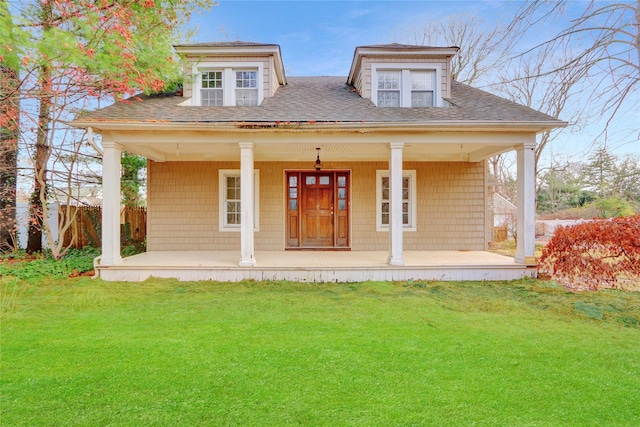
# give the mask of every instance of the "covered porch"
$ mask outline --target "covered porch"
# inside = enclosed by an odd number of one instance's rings
[[[274,129],[229,134],[230,130],[208,129],[206,133],[183,129],[181,134],[149,132],[103,132],[103,224],[102,257],[98,271],[104,280],[144,280],[149,277],[175,277],[181,280],[218,280],[222,281],[255,280],[348,281],[421,279],[470,280],[509,280],[535,275],[534,241],[535,189],[534,160],[535,132],[499,132],[492,128],[483,132],[415,132],[363,132],[361,123],[357,128],[343,125],[337,141],[335,125],[314,125],[309,129],[297,129],[295,133]],[[194,200],[215,200],[206,212],[204,232],[213,230],[207,241],[224,243],[186,247],[152,246],[149,253],[125,259],[120,256],[119,224],[120,198],[120,157],[122,149],[147,156],[151,165],[190,165],[169,178],[154,174],[150,179],[161,178],[175,186],[166,191],[174,197],[166,207],[172,215],[164,221],[172,221],[185,210],[200,208]],[[352,226],[348,232],[351,251],[297,253],[285,250],[285,172],[300,165],[311,165],[319,146],[322,154],[323,170],[351,170],[354,178],[347,194],[357,194],[359,198],[349,199],[349,224],[359,224],[356,232]],[[511,149],[517,152],[518,210],[517,252],[515,260],[486,253],[486,179],[485,158]],[[201,165],[209,165],[208,170],[222,167],[217,164],[231,165],[239,175],[239,223],[233,234],[216,228],[216,219],[226,217],[216,212],[224,203],[220,196],[218,171],[208,181],[200,178],[178,184],[183,176]],[[415,206],[427,199],[432,206],[443,206],[438,223],[426,224],[437,215],[424,214],[411,231],[407,230],[403,182],[405,167],[418,169],[421,200],[414,196]],[[388,174],[388,221],[385,231],[374,222],[381,204],[376,198],[377,172],[386,169]],[[440,163],[452,168],[456,163],[476,169],[465,182],[432,179]],[[173,225],[174,239],[179,240],[178,230],[192,229],[186,216]],[[429,200],[438,188],[448,188],[457,184],[455,191]],[[471,245],[464,244],[468,230],[482,235]],[[196,196],[182,200],[181,195],[196,188],[204,190]],[[262,223],[258,230],[256,207],[263,203]],[[435,234],[442,247],[425,247]],[[255,170],[260,170],[262,179],[258,186],[255,181]],[[157,207],[150,191],[150,211]],[[368,162],[374,165],[368,169],[358,166]],[[191,240],[203,240],[202,235],[195,235]],[[458,205],[446,205],[456,198]],[[473,206],[465,203],[474,197]],[[366,239],[377,239],[370,245]],[[158,231],[150,225],[150,232]]]
[[[306,282],[352,282],[375,281],[436,280],[471,280],[475,281],[490,280],[511,280],[536,276],[537,270],[535,266],[515,262],[513,258],[485,251],[407,251],[403,252],[404,266],[393,266],[388,263],[389,251],[255,251],[255,266],[240,266],[238,251],[153,251],[125,258],[117,265],[97,267],[102,278],[111,281],[143,281],[150,277],[167,278],[176,278],[181,281],[210,280],[214,281],[271,280],[284,280]]]

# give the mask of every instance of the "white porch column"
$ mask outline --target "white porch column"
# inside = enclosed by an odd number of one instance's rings
[[[403,169],[402,150],[405,143],[397,142],[393,142],[389,144],[390,148],[389,171],[389,198],[390,204],[389,233],[389,251],[388,264],[394,266],[404,266],[403,251],[403,228],[402,195]]]
[[[239,266],[255,266],[254,247],[254,171],[253,143],[246,142],[239,143],[241,151],[241,170],[240,175],[241,197],[241,256]]]
[[[103,180],[102,184],[103,188],[102,209],[102,252],[100,264],[104,266],[109,266],[121,263],[122,259],[120,253],[120,219],[121,193],[120,189],[121,177],[121,158],[122,146],[114,142],[102,140],[103,151]]]
[[[534,250],[535,252],[535,205],[535,136],[532,141],[526,142],[516,148],[517,154],[517,230],[516,253],[515,262],[530,265],[535,265]]]

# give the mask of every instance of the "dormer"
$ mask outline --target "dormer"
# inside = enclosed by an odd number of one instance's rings
[[[445,99],[449,97],[451,92],[451,79],[450,75],[451,59],[460,48],[454,47],[433,47],[397,44],[397,43],[380,45],[362,46],[356,48],[347,82],[355,88],[362,97],[370,99],[377,107],[441,107],[446,105]]]
[[[184,75],[183,95],[186,99],[182,105],[201,106],[240,106],[251,107],[261,105],[264,99],[273,96],[279,87],[287,83],[279,45],[244,42],[218,42],[177,45],[173,47],[185,62]]]

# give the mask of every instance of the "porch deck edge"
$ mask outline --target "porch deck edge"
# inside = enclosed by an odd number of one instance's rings
[[[193,266],[186,267],[174,266],[132,266],[118,265],[98,268],[101,278],[106,281],[129,281],[134,282],[143,281],[151,277],[162,278],[174,278],[180,281],[207,281],[236,282],[244,280],[269,281],[285,280],[299,282],[348,282],[426,280],[459,281],[515,280],[527,277],[537,277],[537,267],[518,264],[511,265],[467,265],[445,266],[341,267],[247,267]]]

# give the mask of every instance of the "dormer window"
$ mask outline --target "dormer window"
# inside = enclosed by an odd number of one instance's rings
[[[258,94],[257,71],[236,71],[236,88],[235,92],[236,98],[236,106],[258,106]]]
[[[209,71],[202,73],[201,80],[202,89],[201,90],[201,105],[206,106],[223,106],[223,86],[222,71]]]
[[[199,63],[194,66],[194,90],[191,105],[202,106],[240,106],[251,107],[261,105],[264,96],[263,91],[264,84],[259,77],[264,75],[262,63]]]
[[[400,79],[401,75],[400,72],[385,71],[378,73],[378,80],[377,84],[378,88],[377,93],[377,105],[380,107],[400,107]]]
[[[436,91],[437,70],[433,69],[412,69],[408,68],[396,69],[387,69],[383,64],[378,67],[373,67],[374,73],[374,77],[372,91],[374,96],[372,98],[378,107],[431,107],[438,106]]]
[[[434,101],[435,71],[411,71],[411,107],[434,107]]]

